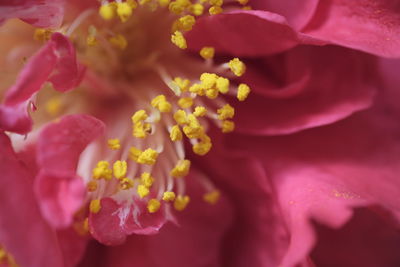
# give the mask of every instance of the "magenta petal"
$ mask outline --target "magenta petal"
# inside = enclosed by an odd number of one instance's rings
[[[16,132],[14,133],[24,134],[31,131],[33,122],[29,115],[28,110],[26,103],[23,103],[16,106],[10,107],[11,106],[0,105],[0,129],[7,131]]]
[[[44,218],[52,224],[56,228],[64,228],[70,225],[73,220],[73,214],[81,207],[86,195],[86,188],[82,180],[79,176],[71,175],[65,175],[58,173],[53,173],[42,170],[35,179],[35,192],[40,201],[40,205]]]
[[[325,0],[320,2],[314,17],[309,24],[304,30],[305,33],[319,39],[325,40],[333,43],[386,57],[400,57],[400,3],[396,0],[359,0],[355,1],[339,0]]]
[[[0,23],[7,19],[18,18],[23,20],[37,27],[45,27],[43,28],[53,27],[55,28],[60,26],[63,18],[64,12],[64,6],[65,0],[2,0],[0,3]]]
[[[206,17],[198,20],[193,30],[187,34],[188,46],[192,49],[196,50],[200,49],[204,46],[214,46],[217,51],[233,54],[237,56],[254,56],[267,55],[284,51],[295,46],[300,42],[299,37],[295,31],[288,25],[284,17],[277,14],[264,11],[240,11],[235,12]]]
[[[24,267],[41,267],[45,266],[62,267],[62,258],[55,233],[42,218],[33,193],[32,186],[33,175],[26,170],[25,166],[21,164],[16,157],[12,149],[8,137],[0,133],[0,147],[1,151],[0,156],[0,170],[1,174],[0,185],[0,241],[14,257],[19,266]]]

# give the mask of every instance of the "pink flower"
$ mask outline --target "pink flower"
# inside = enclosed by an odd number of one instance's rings
[[[6,56],[1,62],[6,86],[0,110],[1,171],[0,200],[0,264],[24,266],[330,266],[397,266],[400,260],[395,249],[399,244],[398,223],[399,167],[398,109],[395,102],[399,81],[394,71],[400,62],[380,57],[399,57],[399,5],[393,1],[360,0],[355,2],[306,0],[299,4],[288,1],[254,1],[250,3],[254,10],[240,10],[246,1],[220,3],[216,1],[194,5],[187,1],[161,2],[142,1],[109,2],[49,1],[6,1],[0,5],[1,36],[6,42],[0,47]],[[199,14],[202,8],[210,8],[211,16]],[[347,248],[338,254],[332,244]],[[9,18],[19,18],[38,28],[16,21]]]

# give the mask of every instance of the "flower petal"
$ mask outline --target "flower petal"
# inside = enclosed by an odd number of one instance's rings
[[[38,267],[47,266],[62,267],[62,258],[55,233],[42,218],[33,193],[32,187],[33,175],[28,172],[25,167],[16,157],[13,151],[8,137],[2,133],[0,136],[0,147],[1,151],[0,156],[0,170],[1,174],[0,185],[0,242],[14,257],[19,266],[24,267]]]
[[[396,0],[358,0],[354,1],[340,0],[329,0],[325,1],[320,1],[314,17],[308,26],[304,29],[304,33],[316,38],[344,46],[386,57],[400,57],[400,3]]]
[[[60,26],[63,18],[64,12],[64,6],[65,0],[2,0],[0,4],[0,23],[7,19],[18,18],[23,20],[37,27],[51,28],[55,28]]]
[[[15,133],[24,134],[28,132],[32,129],[32,125],[33,123],[30,117],[28,111],[27,103],[23,103],[16,106],[9,107],[11,106],[0,105],[0,129],[7,131],[13,132]]]

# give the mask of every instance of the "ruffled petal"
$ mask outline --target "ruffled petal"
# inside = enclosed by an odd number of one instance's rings
[[[58,244],[57,238],[53,230],[47,224],[41,215],[32,188],[33,176],[16,157],[13,151],[8,137],[4,134],[0,134],[0,147],[1,151],[0,156],[0,170],[1,174],[0,185],[0,242],[14,257],[18,265],[22,267],[41,267],[45,266],[62,267],[62,256]]]
[[[373,66],[369,57],[360,53],[337,47],[319,47],[303,46],[292,50],[282,55],[261,60],[249,61],[248,70],[242,80],[252,88],[253,92],[246,101],[238,106],[236,119],[238,132],[265,135],[287,134],[314,127],[329,124],[349,116],[355,112],[371,107],[376,90],[375,74],[370,72]]]
[[[56,28],[60,26],[62,22],[64,13],[64,8],[65,0],[2,0],[0,4],[0,24],[7,19],[16,18],[21,19],[37,27],[49,28]]]
[[[100,121],[88,115],[71,115],[65,117],[59,122],[50,124],[44,128],[40,135],[37,145],[37,160],[40,170],[36,180],[35,189],[43,215],[55,227],[60,228],[64,228],[70,225],[73,219],[73,215],[82,204],[85,196],[85,187],[81,178],[76,175],[76,169],[80,154],[84,150],[86,146],[103,133],[104,129],[104,124]]]
[[[320,1],[314,17],[303,31],[304,33],[316,38],[320,39],[344,46],[356,49],[384,57],[400,57],[400,3],[396,0],[359,0],[355,1],[339,0],[329,0],[325,1]]]

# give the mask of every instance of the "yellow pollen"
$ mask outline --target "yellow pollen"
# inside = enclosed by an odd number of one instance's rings
[[[213,87],[216,83],[218,76],[216,74],[212,73],[202,73],[200,77],[200,81],[203,83],[201,84],[204,89],[209,89]]]
[[[250,6],[246,6],[242,7],[242,10],[252,10],[252,7]]]
[[[156,199],[150,199],[148,203],[147,208],[150,213],[154,213],[158,211],[160,209],[161,203]]]
[[[170,3],[169,8],[169,10],[173,13],[178,15],[182,13],[185,9],[186,8],[191,4],[189,0],[177,0],[175,1]]]
[[[250,92],[250,87],[247,85],[242,83],[238,86],[237,97],[239,101],[244,101],[248,96]]]
[[[115,8],[114,4],[106,3],[108,4],[101,5],[99,9],[99,15],[105,20],[110,20],[114,18],[115,14]]]
[[[175,31],[171,36],[171,42],[181,49],[186,49],[187,47],[186,39],[185,38],[182,33],[182,32],[179,31]]]
[[[233,121],[228,120],[224,120],[222,123],[222,132],[224,133],[228,133],[233,131],[235,127],[235,125]]]
[[[93,192],[97,190],[98,186],[97,182],[93,180],[89,181],[87,185],[87,189],[89,192]]]
[[[148,123],[144,123],[140,121],[140,122],[135,123],[133,126],[133,131],[132,133],[134,137],[141,138],[145,138],[151,130],[151,125]]]
[[[205,136],[201,138],[204,139],[200,142],[194,145],[193,146],[192,148],[194,153],[198,155],[202,156],[208,153],[212,147],[211,139],[206,135],[203,135]]]
[[[228,79],[223,77],[219,77],[216,82],[216,86],[219,92],[224,94],[228,93],[229,89],[229,85],[230,83]]]
[[[212,47],[203,47],[200,51],[199,53],[202,58],[206,59],[210,59],[214,57],[215,53],[215,49]]]
[[[128,3],[126,2],[122,2],[120,3],[116,3],[117,7],[117,13],[119,17],[122,22],[126,22],[132,14],[133,7]]]
[[[190,165],[191,163],[190,161],[185,159],[186,160],[179,160],[175,167],[171,170],[170,174],[171,176],[176,178],[183,177],[187,175],[190,169]]]
[[[191,92],[199,95],[202,96],[205,94],[205,91],[203,87],[201,86],[203,85],[197,84],[192,84],[194,85],[190,86],[189,91]]]
[[[190,197],[186,195],[187,196],[178,195],[175,200],[174,203],[174,208],[179,211],[183,211],[189,203],[190,201]]]
[[[45,29],[36,29],[34,33],[34,40],[41,41],[46,41],[50,40],[50,39],[52,32],[51,30]]]
[[[115,178],[120,179],[124,178],[126,176],[127,170],[127,163],[126,161],[122,161],[118,160],[113,165],[113,171]]]
[[[141,199],[142,198],[143,198],[149,195],[150,191],[149,190],[146,186],[142,185],[138,185],[137,190],[137,192]]]
[[[174,79],[174,83],[178,86],[181,91],[182,92],[186,92],[189,88],[190,84],[190,80],[187,79],[183,79],[179,77],[177,77]]]
[[[171,202],[174,201],[176,196],[174,192],[170,191],[166,191],[168,192],[164,192],[163,195],[162,199],[167,202]]]
[[[198,3],[194,4],[189,7],[189,11],[194,15],[197,16],[201,16],[203,14],[204,10],[204,6],[202,4]]]
[[[154,181],[154,179],[151,175],[151,174],[147,172],[143,172],[141,175],[141,182],[145,187],[149,188],[153,185]]]
[[[120,180],[120,188],[123,190],[127,190],[133,187],[134,185],[134,181],[132,179],[126,178],[124,178]]]
[[[209,8],[209,14],[211,15],[215,15],[219,14],[223,12],[223,9],[219,6],[211,6],[213,7]]]
[[[88,46],[92,47],[97,45],[97,41],[96,37],[92,35],[88,35],[86,41],[86,42]]]
[[[249,1],[250,0],[236,0],[242,5],[246,5]]]
[[[170,0],[158,0],[158,2],[161,7],[165,7],[169,5],[170,4]]]
[[[245,73],[246,69],[246,67],[244,63],[237,58],[233,58],[235,59],[230,60],[228,64],[228,65],[230,69],[235,75],[240,77],[241,76]]]
[[[181,98],[178,100],[178,104],[181,108],[185,109],[191,107],[193,104],[193,98],[189,97],[183,97],[185,98]]]
[[[121,145],[120,144],[120,140],[116,138],[117,139],[110,139],[108,140],[108,144],[109,148],[113,150],[117,150],[120,149]]]
[[[197,106],[196,108],[195,106],[195,109],[193,113],[194,116],[199,117],[205,116],[207,112],[207,109],[205,107],[201,106]]]
[[[129,151],[129,157],[131,160],[138,161],[138,159],[142,152],[141,150],[137,148],[132,146]]]
[[[178,19],[178,29],[182,31],[188,31],[192,30],[192,28],[196,21],[194,17],[190,15],[186,15]]]
[[[93,178],[96,179],[103,179],[110,180],[112,177],[112,171],[109,167],[109,163],[106,161],[99,161],[97,164],[96,168],[93,169]]]
[[[94,199],[90,201],[89,209],[91,213],[96,213],[94,214],[98,213],[101,209],[101,204],[100,199]]]
[[[210,5],[215,6],[222,6],[223,4],[223,0],[211,0],[209,1]]]
[[[134,114],[131,118],[133,123],[138,123],[138,122],[146,120],[148,117],[148,116],[145,110],[139,110],[134,113]]]
[[[170,112],[172,107],[171,105],[166,99],[165,95],[158,95],[158,96],[154,98],[151,102],[151,105],[155,108],[156,108],[161,112]]]
[[[217,98],[219,93],[217,89],[215,88],[211,88],[206,90],[206,95],[208,98],[213,99]]]
[[[139,156],[137,160],[138,163],[143,164],[154,165],[156,161],[158,156],[158,152],[150,148],[149,148],[145,150],[139,155]]]
[[[179,141],[182,140],[183,136],[179,126],[178,125],[174,125],[171,129],[170,134],[170,139],[175,142],[175,141]]]
[[[219,113],[218,119],[223,120],[233,118],[235,111],[233,107],[231,105],[227,104],[221,108],[217,110],[218,115]]]
[[[208,203],[213,205],[217,203],[220,198],[220,192],[218,190],[214,190],[214,191],[207,193],[203,195],[203,200]]]
[[[125,50],[128,44],[126,39],[123,35],[119,34],[118,34],[114,36],[110,38],[109,37],[109,42],[115,47],[121,50]]]
[[[185,111],[183,110],[179,110],[175,112],[174,116],[173,116],[175,120],[178,123],[176,124],[182,125],[187,123],[187,116]]]
[[[62,102],[60,99],[60,97],[55,97],[51,98],[47,101],[45,106],[46,112],[52,116],[55,116],[59,114],[62,108]]]
[[[183,127],[183,131],[188,138],[200,138],[203,133],[204,133],[204,129],[200,124],[196,117],[192,114],[191,114],[187,116],[188,120],[188,125]]]

